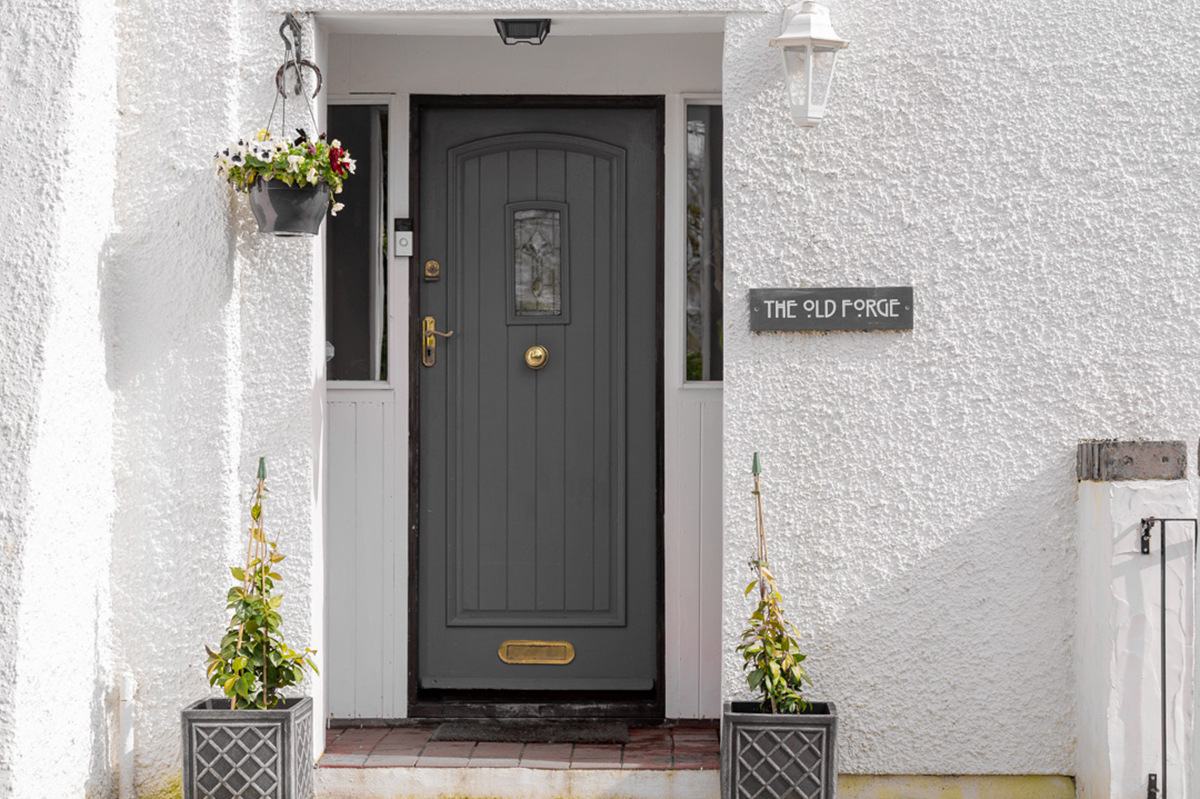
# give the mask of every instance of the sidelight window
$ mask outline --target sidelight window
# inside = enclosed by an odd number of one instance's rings
[[[388,340],[387,317],[387,242],[386,238],[387,134],[388,118],[386,105],[329,105],[328,128],[357,160],[356,174],[344,184],[343,193],[335,198],[345,207],[327,220],[326,243],[326,378],[332,381],[386,381]]]
[[[687,235],[686,260],[687,272],[686,317],[686,381],[720,381],[723,376],[723,258],[722,111],[721,105],[697,105],[687,106],[687,164],[686,171]]]

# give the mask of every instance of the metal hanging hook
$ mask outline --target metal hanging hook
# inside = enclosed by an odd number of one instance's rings
[[[295,49],[297,58],[302,57],[301,51],[302,41],[302,27],[291,12],[286,12],[284,21],[279,28],[279,34],[284,43],[288,51]],[[284,32],[285,28],[290,28],[292,32],[293,39],[289,40]]]
[[[285,45],[285,61],[280,70],[280,75],[290,64],[294,67],[296,75],[295,93],[300,95],[303,91],[302,79],[300,68],[303,57],[302,53],[303,39],[302,27],[299,22],[291,12],[286,12],[284,20],[279,29],[279,34]],[[284,32],[290,27],[292,38],[290,41]]]
[[[284,21],[279,28],[279,34],[285,45],[285,59],[276,74],[276,82],[278,93],[286,99],[287,94],[283,86],[284,72],[290,68],[294,70],[296,77],[294,93],[301,96],[304,92],[301,70],[304,66],[310,69],[316,74],[317,83],[312,98],[316,97],[322,87],[323,77],[318,67],[311,61],[303,58],[303,28],[292,12],[286,12]],[[285,29],[290,29],[292,37],[290,41],[285,33]]]

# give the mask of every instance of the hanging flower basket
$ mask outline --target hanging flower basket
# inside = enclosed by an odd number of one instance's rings
[[[290,185],[278,180],[256,180],[249,191],[249,203],[261,232],[283,237],[290,236],[312,236],[317,234],[329,203],[330,193],[329,184],[322,182],[306,186]]]
[[[341,192],[344,179],[355,171],[355,162],[336,139],[328,141],[324,132],[312,140],[303,128],[287,129],[287,99],[293,92],[301,97],[314,127],[316,122],[304,82],[304,68],[311,70],[316,78],[315,98],[322,85],[320,70],[310,61],[301,57],[301,27],[293,16],[288,14],[279,32],[286,45],[284,63],[275,74],[276,100],[266,126],[255,135],[241,139],[215,155],[216,174],[237,190],[248,193],[251,207],[261,232],[281,236],[311,236],[317,234],[327,208],[335,215],[343,205],[332,201],[332,195]],[[280,98],[282,102],[278,138],[272,135],[272,125]],[[293,41],[283,34],[291,27]],[[287,83],[293,74],[295,78],[294,88]]]

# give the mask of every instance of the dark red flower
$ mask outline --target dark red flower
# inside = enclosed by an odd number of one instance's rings
[[[329,157],[330,165],[333,171],[340,175],[344,174],[345,170],[345,165],[341,162],[346,152],[341,148],[330,148]]]

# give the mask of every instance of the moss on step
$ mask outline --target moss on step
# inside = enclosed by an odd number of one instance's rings
[[[914,775],[844,775],[839,775],[838,790],[839,799],[1075,799],[1076,793],[1073,777],[1059,775],[948,775],[936,776]]]
[[[138,799],[182,799],[182,776],[180,772],[167,779],[158,786],[149,788],[141,788],[137,793]]]

